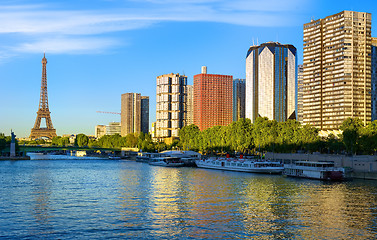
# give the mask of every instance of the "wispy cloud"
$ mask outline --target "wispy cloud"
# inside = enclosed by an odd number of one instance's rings
[[[0,47],[0,58],[17,53],[32,53],[46,51],[57,53],[88,53],[99,52],[119,46],[121,41],[112,36],[111,33],[126,31],[148,27],[158,22],[167,21],[179,21],[192,22],[196,21],[215,22],[251,26],[273,26],[290,25],[296,17],[288,12],[299,7],[307,0],[291,0],[287,1],[275,0],[235,0],[231,1],[221,0],[143,0],[133,1],[132,8],[124,7],[124,1],[119,1],[121,7],[101,10],[58,10],[48,4],[42,5],[0,6],[0,36],[5,36],[15,41],[0,42],[0,45],[8,47]]]

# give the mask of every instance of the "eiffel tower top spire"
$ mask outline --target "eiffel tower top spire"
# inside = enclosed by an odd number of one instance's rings
[[[49,111],[48,101],[47,88],[47,75],[46,70],[47,60],[45,57],[45,52],[42,61],[42,72],[41,87],[40,98],[39,109],[41,109]]]

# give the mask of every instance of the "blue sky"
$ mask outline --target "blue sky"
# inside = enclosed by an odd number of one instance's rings
[[[150,97],[150,121],[155,121],[156,76],[174,72],[188,75],[188,84],[192,84],[193,75],[200,73],[201,66],[206,65],[209,73],[233,75],[234,78],[245,78],[245,58],[247,50],[251,45],[271,41],[277,41],[284,44],[293,44],[298,50],[298,62],[302,63],[302,29],[304,23],[346,10],[360,11],[372,13],[372,36],[377,37],[374,33],[377,13],[377,1],[371,0],[367,1],[281,0],[266,0],[262,1],[248,0],[180,0],[64,0],[59,1],[35,0],[1,0],[0,8],[0,132],[10,135],[11,128],[18,137],[28,137],[34,124],[39,100],[43,53],[46,52],[49,102],[52,120],[58,135],[77,133],[94,134],[94,125],[105,124],[114,121],[120,121],[119,115],[97,113],[96,111],[120,112],[120,98],[122,93],[137,92]]]

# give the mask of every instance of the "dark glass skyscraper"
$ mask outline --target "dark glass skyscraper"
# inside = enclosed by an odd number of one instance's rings
[[[233,82],[233,121],[237,121],[242,118],[245,118],[245,85],[246,87],[245,81],[246,83],[245,79],[234,79]]]

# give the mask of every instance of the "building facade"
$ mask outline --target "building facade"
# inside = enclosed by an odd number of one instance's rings
[[[266,117],[271,120],[283,121],[296,118],[295,108],[296,78],[297,60],[296,49],[293,45],[284,45],[274,42],[269,42],[260,45],[250,47],[247,53],[246,60],[246,117],[250,119],[253,123],[257,117]]]
[[[244,79],[234,79],[233,82],[233,121],[237,121],[242,118],[245,118],[245,98],[246,80]]]
[[[106,135],[106,126],[104,125],[97,125],[95,128],[95,138],[99,139],[100,138],[105,135]]]
[[[362,120],[365,124],[371,120],[371,14],[363,12],[345,11],[333,15],[304,24],[303,68],[303,124],[310,124],[323,130],[337,130],[344,120],[349,117],[356,117]]]
[[[377,120],[377,38],[372,38],[371,47],[371,119],[372,121]]]
[[[141,96],[141,93],[125,93],[121,95],[121,136],[125,136],[131,133],[139,133],[141,132],[148,133],[149,127],[149,97]]]
[[[172,73],[163,75],[157,77],[156,102],[156,138],[160,140],[164,140],[168,138],[175,138],[179,137],[179,131],[182,127],[186,125],[185,121],[186,111],[186,94],[187,76]]]
[[[193,85],[187,85],[186,88],[186,92],[187,96],[186,101],[187,99],[186,104],[187,108],[186,115],[186,119],[185,124],[188,125],[194,124],[193,115]]]
[[[149,97],[147,96],[141,96],[141,132],[146,133],[144,134],[149,133]]]
[[[296,105],[297,121],[299,121],[302,125],[303,121],[303,65],[298,65],[297,78],[297,83],[296,90],[297,90],[296,94],[297,98],[296,101]]]
[[[120,136],[121,132],[121,123],[119,122],[110,122],[109,125],[106,126],[106,135],[110,135],[119,134]]]
[[[229,125],[233,119],[233,112],[232,110],[233,106],[232,102],[233,92],[233,77],[229,75],[207,74],[207,68],[202,66],[202,73],[194,76],[194,124],[198,126],[201,131],[217,125],[224,126]]]

